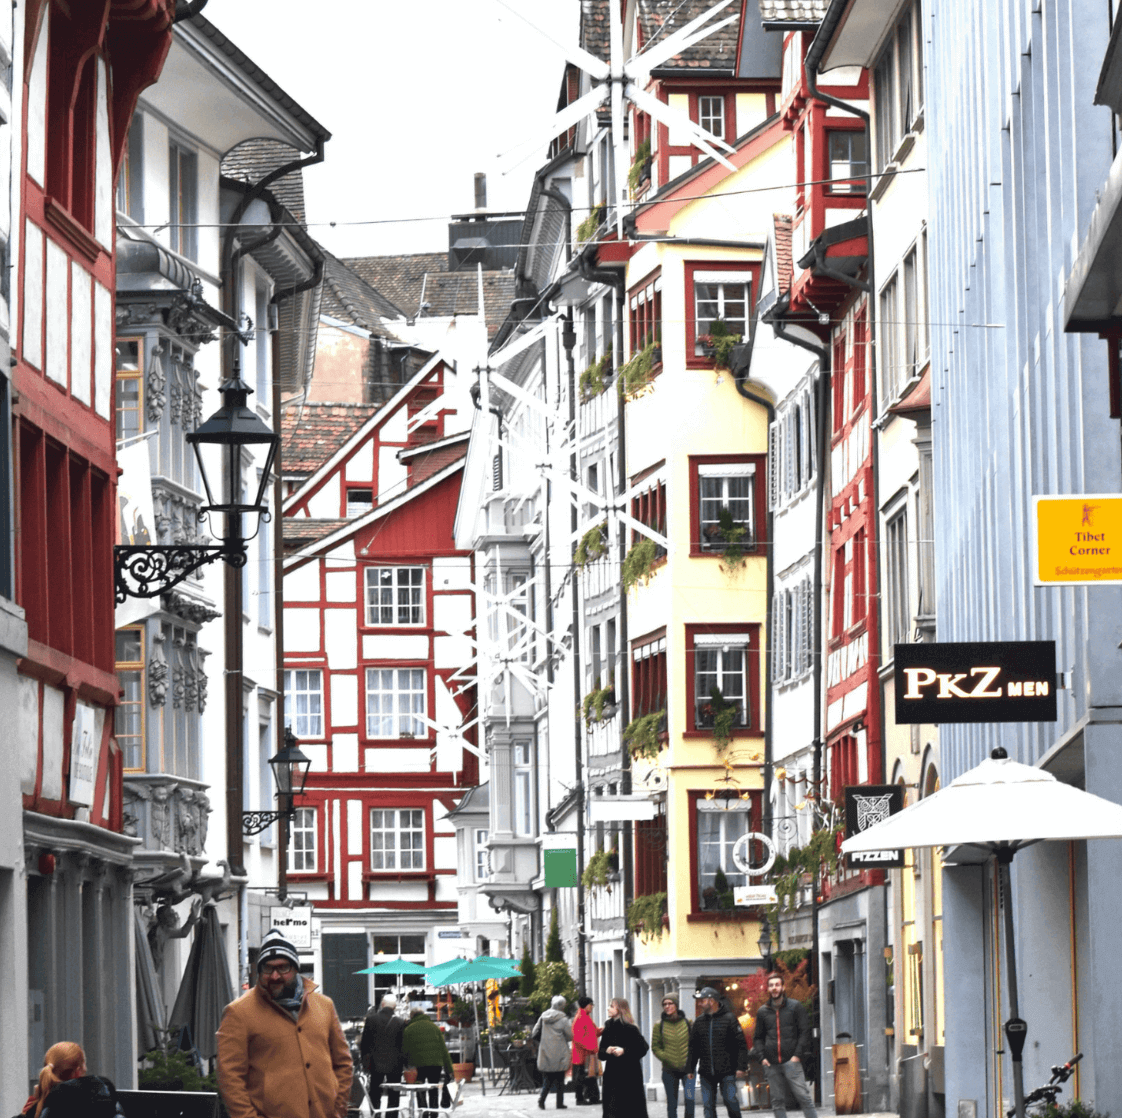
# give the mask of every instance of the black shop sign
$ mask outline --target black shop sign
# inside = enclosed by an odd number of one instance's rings
[[[894,650],[895,712],[897,724],[930,723],[1053,721],[1057,720],[1055,641],[976,642],[897,644]]]
[[[845,808],[846,838],[852,837],[889,818],[903,808],[904,788],[900,785],[862,785],[847,787],[845,791]],[[851,869],[898,868],[904,865],[904,850],[879,850],[847,854],[847,866]]]

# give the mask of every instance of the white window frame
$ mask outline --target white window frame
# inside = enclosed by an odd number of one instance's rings
[[[746,337],[748,333],[748,322],[751,311],[751,294],[752,278],[750,272],[726,270],[696,270],[692,277],[693,287],[695,332],[698,336],[709,333],[709,326],[714,320],[712,316],[702,314],[700,308],[701,302],[717,304],[717,316],[728,325],[730,332]],[[740,288],[737,301],[743,301],[744,316],[729,320],[724,310],[734,287]],[[703,285],[717,285],[717,299],[701,299],[700,290]],[[704,349],[701,343],[695,340],[695,355],[704,356]]]
[[[316,808],[298,807],[292,820],[289,825],[289,839],[287,849],[287,869],[289,873],[316,873],[318,868],[317,827]]]
[[[751,805],[750,801],[717,799],[711,800],[699,799],[696,804],[697,812],[696,844],[698,873],[698,896],[701,907],[705,908],[704,891],[713,884],[718,866],[724,873],[731,887],[752,884],[747,875],[738,870],[732,858],[732,848],[741,836],[749,832],[751,825]],[[717,846],[716,866],[710,871],[706,871],[706,848]],[[716,839],[703,837],[705,830],[712,830]],[[734,821],[738,827],[729,827]]]
[[[740,729],[751,724],[749,673],[750,633],[722,633],[710,634],[694,633],[694,670],[693,729],[708,729],[702,710],[705,704],[710,702],[712,687],[702,689],[700,664],[702,655],[716,654],[716,685],[725,701],[736,700],[740,705],[739,717],[733,725]],[[738,692],[728,691],[728,680],[739,675],[740,687]],[[735,653],[741,658],[739,670],[733,665],[732,658]],[[712,671],[704,675],[714,675]]]
[[[892,646],[897,643],[907,643],[911,629],[909,552],[908,533],[908,509],[906,501],[895,505],[885,516],[884,541],[885,577],[888,594],[887,625],[888,657],[893,658]]]
[[[364,600],[365,622],[367,627],[392,628],[423,628],[426,623],[426,590],[425,567],[414,565],[367,566],[364,577]],[[391,596],[391,602],[372,602],[372,593],[389,589]],[[392,620],[387,621],[373,616],[375,609],[380,612],[388,608],[393,614]],[[387,587],[380,585],[381,572],[391,572],[392,583]],[[417,610],[419,619],[408,616]],[[408,597],[404,602],[401,597],[403,591]],[[419,584],[413,580],[419,576]]]
[[[174,135],[169,137],[168,158],[169,221],[168,228],[169,245],[173,251],[194,262],[198,255],[198,198],[199,192],[197,151]]]
[[[723,95],[698,95],[698,124],[716,137],[724,139],[725,135],[725,99]]]
[[[489,881],[491,876],[489,843],[490,833],[487,828],[473,828],[473,866],[474,880],[480,883]]]
[[[285,726],[291,726],[297,739],[324,738],[324,703],[323,670],[318,668],[295,668],[285,670],[284,677],[285,696],[284,703]],[[317,700],[314,704],[307,701],[301,702],[302,697],[309,701],[313,697]],[[318,710],[306,708],[318,704]],[[306,709],[300,710],[302,704]],[[302,682],[301,676],[306,677]]]
[[[834,195],[865,195],[868,170],[868,155],[865,130],[834,129],[827,132],[827,156],[829,164],[830,193]],[[843,160],[835,159],[833,149],[835,140],[844,137],[848,139],[849,157]],[[865,159],[858,161],[853,158],[853,144],[855,139],[859,139],[866,148]],[[861,168],[857,173],[853,168]]]
[[[422,872],[426,870],[426,827],[425,812],[423,808],[371,808],[369,818],[371,841],[370,867],[372,872]]]
[[[368,739],[429,738],[429,729],[422,719],[427,717],[428,675],[426,668],[417,666],[380,665],[367,667],[365,676],[366,716],[366,735]],[[378,699],[377,705],[371,701],[376,695]],[[383,702],[383,697],[388,697],[388,703]]]
[[[536,833],[534,803],[533,743],[530,739],[515,741],[512,746],[512,783],[514,791],[512,809],[512,830],[515,835],[521,837],[533,837]]]
[[[708,525],[719,526],[719,520],[704,518],[704,503],[715,498],[705,498],[703,494],[703,480],[721,481],[720,507],[729,507],[731,512],[728,481],[733,478],[749,478],[748,515],[747,521],[734,517],[734,525],[748,527],[748,534],[741,543],[741,547],[754,547],[757,538],[756,517],[756,462],[745,463],[698,463],[697,470],[698,522],[699,548],[703,551],[724,551],[729,544],[715,535],[707,536],[706,529]]]

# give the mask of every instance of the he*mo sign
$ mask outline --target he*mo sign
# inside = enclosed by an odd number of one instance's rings
[[[1055,641],[1029,642],[979,642],[896,644],[894,650],[894,687],[897,724],[928,723],[1053,721],[1057,719]]]

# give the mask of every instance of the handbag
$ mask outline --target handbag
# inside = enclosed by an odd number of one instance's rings
[[[597,1053],[593,1051],[588,1054],[585,1061],[585,1075],[591,1078],[599,1078],[603,1072],[603,1067]]]
[[[450,1090],[446,1081],[442,1086],[440,1105],[441,1109],[448,1110],[452,1108],[453,1102]]]

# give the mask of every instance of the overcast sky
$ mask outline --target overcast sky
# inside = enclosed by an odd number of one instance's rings
[[[521,210],[526,203],[534,170],[545,161],[545,145],[525,148],[503,161],[497,156],[516,147],[555,111],[564,68],[563,52],[495,0],[338,0],[328,5],[299,0],[211,0],[203,13],[331,133],[324,165],[304,171],[308,218],[313,235],[337,255],[350,256],[446,250],[448,215],[473,209],[473,174],[487,173],[489,209]],[[559,42],[577,41],[579,0],[505,0]],[[503,175],[523,154],[530,157]]]

